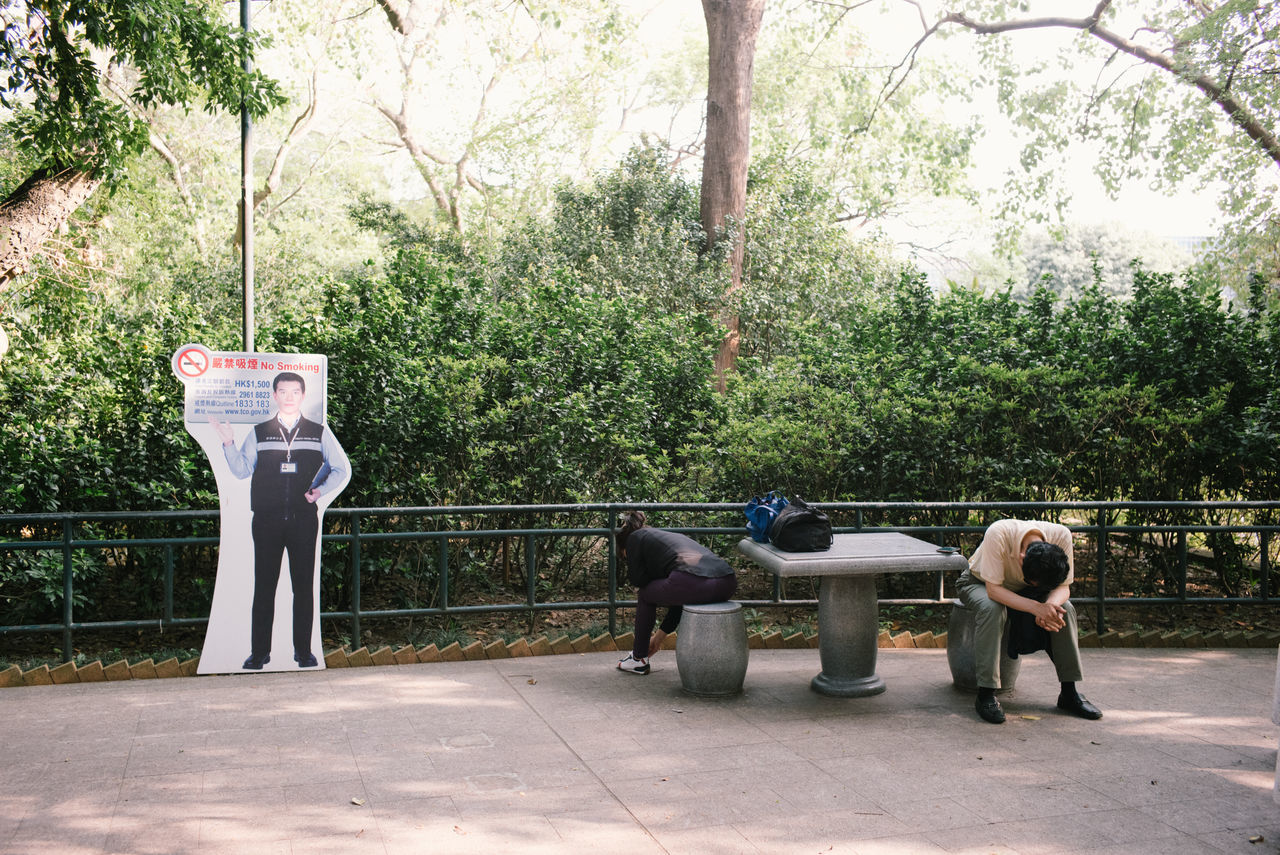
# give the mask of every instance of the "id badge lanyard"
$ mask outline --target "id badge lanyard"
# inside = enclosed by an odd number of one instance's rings
[[[292,438],[286,433],[282,425],[277,418],[277,422],[282,438],[286,445],[286,461],[280,464],[280,474],[295,474],[297,470],[297,463],[291,460],[291,449],[292,443],[297,436],[301,426],[301,419],[292,431]]]

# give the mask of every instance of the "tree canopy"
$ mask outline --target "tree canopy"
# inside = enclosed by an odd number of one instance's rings
[[[29,172],[0,206],[0,287],[23,271],[45,241],[103,182],[118,184],[132,160],[149,145],[164,146],[150,130],[150,116],[156,109],[199,105],[211,110],[238,110],[243,106],[256,117],[285,102],[275,83],[257,71],[245,71],[241,62],[250,58],[260,39],[219,20],[220,5],[199,0],[93,0],[84,2],[21,0],[0,6],[0,105],[9,113],[4,130]]]
[[[939,4],[932,19],[921,9],[921,36],[891,77],[904,75],[932,36],[960,32],[978,36],[987,81],[995,86],[1001,107],[1028,136],[1017,169],[1011,169],[1004,216],[1012,226],[1068,196],[1076,179],[1061,172],[1068,140],[1089,142],[1095,176],[1114,192],[1125,182],[1147,177],[1166,189],[1184,182],[1218,187],[1225,224],[1222,253],[1280,283],[1280,216],[1274,208],[1280,185],[1280,91],[1275,84],[1280,67],[1280,8],[1268,0],[1221,0],[1217,2],[1170,0],[1083,0],[1075,4],[981,0],[977,2]],[[1059,32],[1069,37],[1029,61],[1019,58],[1016,41],[1034,33]]]
[[[147,111],[163,106],[192,105],[237,112],[243,104],[257,117],[284,102],[276,84],[258,71],[245,72],[240,63],[262,44],[260,37],[220,20],[222,4],[193,0],[19,0],[0,7],[4,38],[0,43],[0,105],[13,112],[9,122],[15,142],[38,167],[50,171],[72,168],[117,180],[131,157],[144,150],[148,142]]]

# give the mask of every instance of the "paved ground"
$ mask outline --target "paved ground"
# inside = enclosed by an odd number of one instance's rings
[[[752,651],[744,696],[704,701],[681,693],[673,653],[659,654],[655,673],[643,678],[613,672],[614,653],[280,674],[0,689],[0,852],[7,853],[468,853],[806,853],[1276,853],[1280,848],[1280,809],[1272,795],[1278,732],[1269,720],[1277,653],[1264,650],[1085,650],[1086,692],[1107,714],[1097,723],[1058,714],[1051,666],[1042,655],[1026,659],[1005,726],[986,725],[972,713],[972,697],[951,689],[944,651],[880,650],[879,668],[889,691],[872,699],[840,700],[814,695],[807,683],[818,667],[817,651]]]

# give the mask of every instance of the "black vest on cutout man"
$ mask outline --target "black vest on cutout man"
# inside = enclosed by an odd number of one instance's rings
[[[251,508],[255,514],[276,516],[285,519],[304,513],[315,514],[315,505],[306,500],[305,495],[316,483],[318,474],[325,465],[322,441],[324,426],[302,417],[292,432],[286,430],[276,418],[256,425],[257,460],[251,482]]]

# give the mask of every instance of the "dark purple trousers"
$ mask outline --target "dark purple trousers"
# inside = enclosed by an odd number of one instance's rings
[[[649,645],[655,623],[658,606],[669,606],[661,627],[667,633],[675,631],[680,619],[683,605],[704,604],[724,601],[732,597],[736,590],[737,583],[735,575],[712,578],[702,577],[676,570],[666,578],[653,581],[638,590],[632,655],[636,658],[646,658],[649,654]]]

